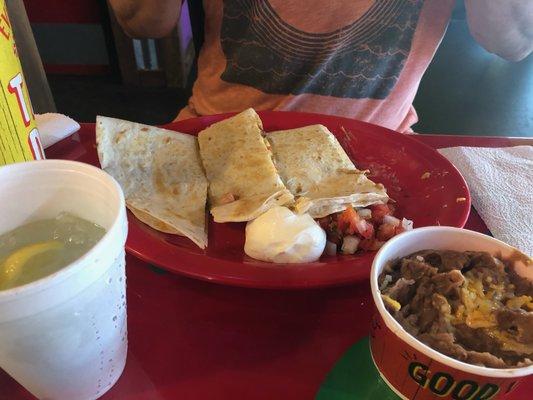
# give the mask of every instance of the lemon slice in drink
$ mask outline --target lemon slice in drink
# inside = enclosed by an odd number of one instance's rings
[[[11,280],[21,274],[22,268],[31,258],[50,251],[56,251],[61,249],[64,247],[63,243],[56,241],[48,241],[44,242],[41,242],[25,246],[17,250],[7,257],[0,267],[0,273],[4,274],[4,277]]]

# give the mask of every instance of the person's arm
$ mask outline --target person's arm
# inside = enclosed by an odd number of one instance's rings
[[[533,0],[465,0],[465,4],[469,28],[476,41],[489,51],[496,54],[505,59],[512,61],[520,61],[529,55],[533,50]]]
[[[181,11],[182,0],[108,0],[113,10],[120,25],[129,36],[140,38],[146,37],[151,38],[160,38],[168,35],[176,25]]]

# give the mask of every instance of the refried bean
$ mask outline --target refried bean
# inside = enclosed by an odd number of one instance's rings
[[[388,263],[379,277],[378,282],[386,308],[407,332],[434,349],[455,359],[472,364],[495,368],[506,368],[521,367],[533,364],[533,283],[517,274],[511,261],[492,256],[485,252],[467,252],[424,250]],[[524,256],[524,260],[531,264],[531,259]]]

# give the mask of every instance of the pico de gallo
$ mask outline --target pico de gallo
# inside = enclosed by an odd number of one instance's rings
[[[344,211],[321,218],[316,220],[325,231],[327,236],[326,254],[333,255],[339,252],[346,254],[353,254],[360,250],[363,251],[376,251],[388,240],[397,235],[405,231],[413,229],[413,222],[405,218],[400,219],[394,216],[395,208],[393,204],[376,204],[368,207],[356,209],[350,206]]]

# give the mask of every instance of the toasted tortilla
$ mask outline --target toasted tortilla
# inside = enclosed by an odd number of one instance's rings
[[[316,219],[346,209],[348,205],[355,207],[363,207],[373,204],[387,202],[388,198],[384,185],[374,183],[366,177],[365,172],[357,169],[333,134],[324,125],[313,125],[295,129],[271,132],[265,136],[270,143],[276,167],[284,183],[296,199],[294,207],[297,213],[308,213]]]
[[[201,164],[196,137],[182,133],[113,118],[98,116],[96,124],[96,139],[101,167],[116,179],[124,191],[127,206],[138,219],[155,229],[164,232],[188,237],[201,248],[205,248],[207,244],[206,217],[205,210],[208,184]]]
[[[215,222],[246,221],[252,220],[275,205],[282,205],[292,202],[293,197],[283,183],[272,161],[271,153],[263,136],[262,123],[259,117],[253,109],[248,109],[235,116],[216,123],[199,133],[198,138],[201,158],[209,181],[209,200],[212,214]]]

